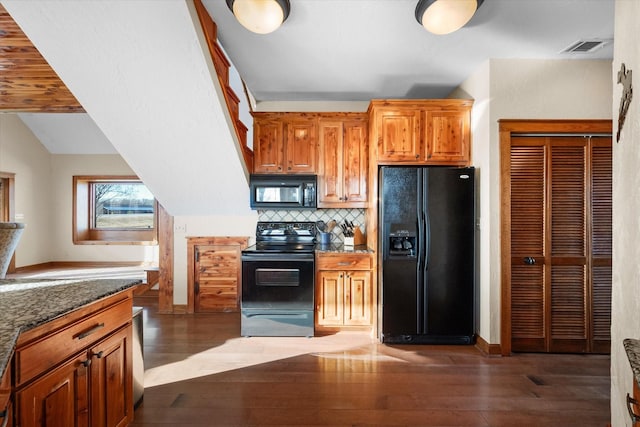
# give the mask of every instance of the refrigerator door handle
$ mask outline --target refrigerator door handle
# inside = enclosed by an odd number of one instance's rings
[[[416,238],[417,242],[416,241],[417,247],[417,255],[418,271],[420,271],[422,267],[424,258],[424,251],[425,249],[423,236],[425,235],[425,228],[424,217],[421,213],[418,217],[418,234]]]
[[[425,228],[423,235],[424,237],[425,256],[424,257],[424,270],[427,271],[429,266],[430,252],[431,247],[430,242],[431,244],[430,227],[430,222],[429,215],[422,212],[424,228]]]

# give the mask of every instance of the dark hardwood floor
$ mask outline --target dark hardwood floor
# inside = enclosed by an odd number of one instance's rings
[[[245,338],[239,336],[239,314],[233,313],[182,315],[158,315],[156,299],[144,296],[135,297],[135,304],[144,307],[145,396],[142,405],[137,408],[132,426],[238,426],[261,425],[299,426],[310,425],[351,426],[378,425],[417,426],[606,426],[609,421],[610,360],[608,356],[590,355],[518,354],[505,358],[484,356],[473,346],[389,346],[380,344],[361,333],[346,333],[314,338]]]
[[[555,426],[605,426],[609,423],[610,357],[597,355],[518,354],[505,358],[483,356],[474,346],[383,346],[362,333],[346,333],[310,338],[249,338],[239,337],[239,313],[157,315],[157,298],[151,292],[134,298],[134,304],[144,307],[145,394],[143,402],[136,410],[133,426],[318,426]],[[103,277],[144,278],[144,269],[125,267],[121,268],[61,268],[13,274],[7,277]]]

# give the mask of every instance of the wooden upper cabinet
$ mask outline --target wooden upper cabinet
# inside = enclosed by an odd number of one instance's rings
[[[470,161],[470,113],[469,109],[463,109],[452,111],[427,111],[426,116],[427,128],[426,147],[427,153],[426,158],[428,162],[452,162],[466,164]]]
[[[254,172],[259,173],[277,173],[283,171],[284,158],[283,129],[283,122],[272,120],[255,120],[254,125]]]
[[[326,204],[343,202],[344,163],[343,154],[343,124],[339,121],[320,121],[319,126],[320,165],[318,189],[318,204],[322,205]]]
[[[316,134],[317,124],[315,120],[311,122],[307,121],[298,121],[294,120],[286,124],[287,128],[286,151],[286,173],[316,173],[317,143],[317,139]]]
[[[467,100],[443,99],[441,100],[375,100],[371,102],[370,113],[372,138],[377,145],[377,161],[381,164],[392,164],[396,163],[426,165],[453,165],[464,166],[470,164],[471,133],[470,128],[470,116],[472,101]]]
[[[420,161],[423,154],[421,131],[421,111],[418,109],[395,107],[381,109],[375,112],[374,123],[376,133],[378,149],[378,161]]]
[[[319,138],[320,154],[318,183],[318,207],[364,208],[367,200],[367,175],[368,171],[367,126],[366,118],[362,116],[360,120],[347,118],[343,120],[328,118],[319,120]]]
[[[292,113],[254,113],[254,173],[294,173],[315,174],[317,170],[317,119],[311,115]]]

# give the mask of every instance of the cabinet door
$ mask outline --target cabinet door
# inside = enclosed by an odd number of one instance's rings
[[[254,137],[254,173],[272,173],[283,172],[284,156],[283,124],[281,121],[269,120],[256,120],[254,127],[255,136]]]
[[[195,250],[196,261],[195,266],[195,312],[237,311],[239,307],[239,288],[238,277],[240,254],[240,245],[198,245]]]
[[[421,160],[422,147],[420,130],[421,128],[421,111],[412,109],[404,109],[397,107],[392,110],[383,110],[377,111],[375,124],[378,134],[378,161],[416,161]]]
[[[13,407],[11,390],[12,392],[12,368],[10,362],[0,380],[0,424],[4,427],[13,427]]]
[[[367,125],[360,122],[346,122],[344,125],[343,147],[344,180],[344,199],[347,204],[343,207],[364,207],[367,200],[368,151],[367,140]]]
[[[611,327],[612,271],[612,171],[613,165],[611,141],[611,137],[593,137],[591,152],[591,226],[591,258],[590,263],[592,267],[591,281],[592,307],[592,320],[591,335],[593,351],[599,353],[610,353]]]
[[[316,308],[317,316],[316,323],[321,326],[343,325],[344,303],[344,273],[337,271],[320,271],[316,285]]]
[[[372,325],[372,298],[371,275],[370,271],[351,271],[345,273],[345,304],[344,325]]]
[[[85,353],[83,353],[42,377],[16,393],[17,401],[18,414],[17,425],[24,426],[57,427],[80,426],[89,426],[89,370],[88,366],[90,362]]]
[[[426,115],[427,127],[426,136],[427,162],[441,162],[466,164],[470,159],[470,112],[467,110],[459,111],[428,111]]]
[[[132,338],[131,326],[127,326],[100,343],[90,350],[91,360],[91,427],[123,427],[129,424],[133,419],[132,374],[132,353],[130,345]]]
[[[287,123],[286,158],[286,173],[316,173],[317,144],[316,131],[317,127],[316,122],[302,121],[292,121]]]
[[[343,126],[341,122],[321,122],[319,124],[319,142],[320,160],[318,182],[318,201],[319,207],[326,207],[327,204],[340,203],[344,200],[343,188],[345,167],[343,167]]]

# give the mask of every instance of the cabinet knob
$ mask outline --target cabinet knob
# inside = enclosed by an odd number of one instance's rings
[[[416,154],[415,157],[417,159],[421,156],[418,154]]]
[[[91,364],[91,359],[87,359],[81,362],[81,364],[85,367],[89,367]]]
[[[94,354],[95,357],[99,359],[103,357],[104,352],[103,351],[99,351],[99,352]]]

